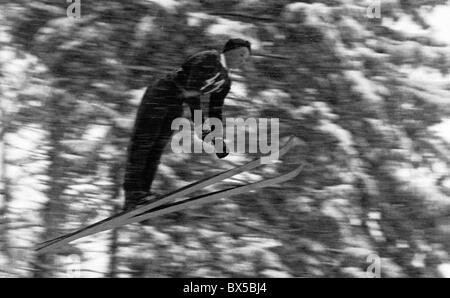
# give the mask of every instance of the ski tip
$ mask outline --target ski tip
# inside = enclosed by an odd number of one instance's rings
[[[292,136],[289,136],[285,144],[285,146],[289,146],[292,145],[293,141],[294,143],[295,137],[291,135]]]
[[[305,167],[305,164],[302,164],[287,174],[288,176],[289,174],[290,178],[293,178],[297,176],[302,172]]]
[[[306,143],[298,137],[293,135],[290,135],[287,140],[285,144],[285,146],[291,147],[303,145]]]
[[[302,164],[299,166],[294,170],[297,174],[297,175],[301,172],[303,171],[306,166],[306,164]]]
[[[289,135],[291,136],[287,137],[287,140],[282,147],[280,151],[285,152],[289,151],[292,147],[294,147],[303,143],[299,138],[293,135]]]
[[[295,137],[291,136],[289,138],[279,150],[280,154],[280,156],[282,156],[286,153],[293,147],[295,142],[294,143]]]

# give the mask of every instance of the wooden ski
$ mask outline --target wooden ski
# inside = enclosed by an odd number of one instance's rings
[[[261,165],[262,156],[242,165],[190,184],[163,196],[137,206],[135,209],[124,211],[88,226],[75,231],[41,243],[35,248],[38,252],[40,249],[49,245],[63,240],[68,238],[72,239],[71,241],[97,233],[114,228],[117,224],[125,221],[125,219],[130,218],[162,205],[169,203],[178,198],[183,197],[210,185],[214,184],[238,174],[255,168]],[[294,145],[294,138],[290,137],[286,143],[279,151],[279,157],[281,157],[291,149]]]
[[[254,190],[278,184],[289,180],[297,176],[302,171],[303,164],[295,169],[285,174],[272,178],[267,179],[249,184],[234,187],[202,195],[181,201],[159,206],[129,218],[125,218],[122,222],[115,222],[115,224],[110,226],[109,229],[117,228],[121,226],[138,222],[159,216],[183,210],[192,207],[201,205],[205,203]],[[44,253],[78,239],[84,237],[82,233],[77,233],[67,237],[42,245],[36,249],[41,253]]]

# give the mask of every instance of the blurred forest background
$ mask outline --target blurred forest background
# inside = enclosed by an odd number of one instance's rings
[[[266,277],[365,277],[369,254],[381,257],[381,277],[450,277],[450,76],[450,39],[438,31],[439,10],[450,12],[448,1],[382,0],[381,18],[368,18],[366,12],[371,1],[349,0],[294,1],[272,0],[177,1],[173,0],[81,1],[81,19],[67,18],[65,1],[35,0],[0,1],[0,92],[1,96],[0,167],[0,277]],[[111,215],[120,210],[123,200],[121,187],[126,149],[137,107],[145,89],[159,77],[176,68],[191,54],[204,49],[220,49],[229,37],[247,38],[253,45],[253,56],[243,71],[233,73],[232,89],[225,103],[225,117],[280,117],[281,141],[294,134],[300,141],[299,147],[288,155],[284,170],[303,161],[309,165],[299,177],[282,185],[227,199],[153,220],[153,226],[132,225],[79,240],[55,253],[36,255],[32,248],[39,242]],[[169,148],[163,157],[155,186],[164,193],[244,162],[250,158],[236,154],[222,161],[206,154],[174,155]],[[281,172],[281,164],[276,164],[225,182],[252,181]]]

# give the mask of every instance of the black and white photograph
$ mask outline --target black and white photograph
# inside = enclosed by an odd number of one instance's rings
[[[446,0],[129,0],[0,0],[0,278],[59,278],[151,279],[151,284],[159,284],[158,278],[175,280],[166,293],[196,295],[275,294],[273,282],[303,278],[450,278],[450,1]]]

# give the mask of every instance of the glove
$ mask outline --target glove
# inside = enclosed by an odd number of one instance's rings
[[[216,152],[216,156],[220,159],[222,159],[228,156],[229,152],[228,148],[225,143],[223,138],[215,138],[212,143],[215,147],[216,141],[219,145],[222,144],[222,152]]]
[[[211,143],[215,146],[217,141],[219,144],[219,146],[222,145],[222,152],[216,152],[216,156],[220,159],[225,158],[229,153],[228,147],[226,145],[223,138],[213,138]],[[205,138],[211,131],[209,130],[203,130],[202,133],[202,140],[203,142]]]
[[[205,137],[212,131],[208,130],[202,130],[202,138],[201,138],[203,142],[205,141]],[[213,142],[214,144],[214,141]]]

